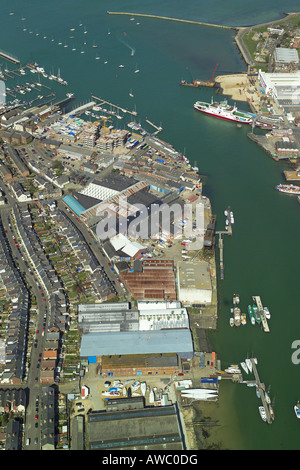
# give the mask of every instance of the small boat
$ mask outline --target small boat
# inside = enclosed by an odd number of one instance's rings
[[[252,325],[255,325],[255,318],[253,310],[251,305],[248,305],[248,311],[250,319]]]
[[[230,326],[233,327],[234,325],[234,320],[232,316],[229,321],[230,322]]]
[[[241,372],[241,371],[237,365],[233,365],[225,369],[225,372],[232,374],[237,374],[235,373],[240,374]]]
[[[248,374],[249,372],[249,370],[245,362],[241,362],[241,365],[244,371]]]
[[[261,322],[261,316],[257,306],[254,305],[252,308],[253,312],[254,312],[255,320],[259,325]]]
[[[132,88],[129,94],[130,97],[134,97],[133,93],[132,92]]]
[[[127,389],[128,388],[124,387],[122,392],[124,397],[128,396],[127,395]]]
[[[263,421],[267,421],[267,417],[265,409],[263,406],[259,406],[259,412],[261,417]]]
[[[137,381],[133,383],[132,384],[131,386],[132,390],[135,390],[140,387],[140,382]]]
[[[269,410],[270,414],[272,420],[274,420],[275,417],[273,408],[270,404],[269,406]]]
[[[265,392],[265,396],[266,402],[267,404],[271,404],[271,400],[268,394]]]
[[[247,358],[246,360],[245,358],[245,362],[250,372],[252,373],[252,365],[251,360]]]
[[[146,392],[147,387],[146,382],[142,382],[141,385],[141,391],[143,395],[144,397]]]
[[[268,319],[272,318],[271,317],[271,315],[268,308],[266,307],[263,308],[265,315],[265,317]]]
[[[234,310],[234,323],[236,327],[239,327],[241,324],[241,313],[239,308],[237,307],[235,307]]]
[[[149,403],[154,403],[154,398],[155,398],[153,389],[151,389],[149,396]]]
[[[247,321],[246,320],[246,315],[247,314],[243,313],[241,315],[241,321],[242,325],[246,325]]]
[[[294,406],[294,410],[297,418],[299,419],[300,417],[300,402],[296,402],[298,403]]]
[[[259,399],[261,397],[260,393],[259,388],[260,387],[256,386],[256,394]]]

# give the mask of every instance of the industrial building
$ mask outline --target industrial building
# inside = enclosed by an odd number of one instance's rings
[[[274,59],[275,65],[286,65],[291,63],[292,62],[296,63],[294,64],[299,64],[299,57],[298,53],[296,49],[284,48],[275,48]]]
[[[143,260],[142,268],[142,272],[127,272],[121,273],[121,278],[132,296],[137,300],[167,300],[171,301],[177,299],[174,268],[173,264],[173,260],[162,259],[150,260]]]
[[[168,354],[162,354],[134,355],[136,354],[128,355],[116,355],[102,356],[100,369],[103,377],[112,376],[123,376],[146,375],[172,375],[177,374],[181,371],[177,353],[170,353]]]
[[[80,304],[78,306],[78,322],[80,330],[85,334],[88,333],[120,331],[138,331],[139,327],[139,312],[136,310],[130,310],[130,304],[125,302],[123,303],[112,303]]]
[[[182,261],[177,263],[178,300],[185,304],[193,305],[194,304],[201,304],[206,305],[212,302],[212,285],[211,280],[210,267],[208,263],[204,261],[191,262],[187,261]]]
[[[300,107],[300,71],[295,72],[291,73],[270,73],[262,72],[260,69],[258,77],[262,87],[262,91],[266,94],[269,94],[274,100],[278,106],[286,107],[291,105]]]
[[[132,308],[128,302],[109,303],[81,304],[78,305],[78,322],[79,328],[84,334],[89,333],[112,331],[146,331],[181,328],[189,328],[189,319],[187,309],[181,306],[181,302],[138,302],[138,309]]]
[[[126,399],[122,399],[120,405],[118,405],[118,400],[109,400],[119,410],[106,412],[96,411],[88,414],[87,434],[89,441],[89,450],[138,450],[157,451],[161,450],[178,451],[186,449],[179,412],[176,404],[167,406],[151,407],[145,408],[141,406],[140,399],[135,401],[136,405],[133,410],[133,399],[131,399],[126,408]]]
[[[189,358],[193,357],[193,343],[191,333],[189,329],[184,328],[182,329],[171,329],[151,331],[126,331],[100,332],[85,334],[82,335],[80,351],[80,356],[82,361],[87,361],[93,363],[97,362],[100,363],[102,356],[134,355],[165,354],[174,353],[183,358]]]

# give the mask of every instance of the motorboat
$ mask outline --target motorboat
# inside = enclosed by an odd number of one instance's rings
[[[294,406],[294,410],[297,418],[299,419],[300,417],[300,402],[296,402],[298,403]]]
[[[261,417],[263,421],[267,421],[267,415],[264,407],[263,406],[259,406],[259,412]]]
[[[270,320],[271,316],[269,309],[266,307],[263,308],[265,315],[265,316],[268,320],[269,318]]]

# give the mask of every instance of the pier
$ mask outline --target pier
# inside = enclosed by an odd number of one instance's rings
[[[266,332],[270,332],[270,331],[263,307],[260,296],[253,296],[253,299],[257,306],[261,317],[263,330]]]
[[[221,234],[221,232],[219,232],[219,244],[218,244],[220,252],[220,277],[223,281],[224,277],[224,271],[223,254],[223,240]]]
[[[122,111],[124,113],[128,113],[132,115],[137,116],[137,112],[135,111],[130,111],[126,109],[109,102],[101,98],[97,97],[93,95],[91,95],[92,98],[102,102],[100,104],[100,105],[105,104],[109,105],[117,109]]]
[[[223,231],[216,231],[215,234],[218,235],[219,235],[219,240],[218,245],[220,252],[220,263],[219,261],[220,267],[220,279],[223,280],[224,278],[224,270],[223,251],[223,242],[222,235],[232,235],[232,227],[230,219],[230,217],[226,216],[226,220],[228,221],[228,225],[226,226],[227,230]],[[228,212],[230,210],[229,206],[228,208]]]
[[[261,382],[260,379],[254,358],[250,358],[256,383],[256,387],[257,387],[260,394],[261,401],[266,413],[267,423],[270,424],[272,423],[272,419],[268,403],[267,403],[265,395],[264,386]]]
[[[150,125],[156,129],[156,133],[155,131],[153,135],[157,135],[161,130],[162,132],[162,128],[161,126],[157,126],[146,118],[145,121],[146,122]]]

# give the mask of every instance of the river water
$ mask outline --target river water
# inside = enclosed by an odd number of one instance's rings
[[[248,129],[202,115],[193,109],[193,104],[197,99],[208,101],[216,91],[208,89],[194,89],[178,86],[181,79],[190,80],[196,78],[208,81],[218,61],[217,74],[246,71],[246,67],[233,41],[233,31],[149,18],[107,15],[106,10],[144,13],[230,25],[248,25],[277,19],[282,16],[282,2],[271,0],[246,2],[238,0],[203,2],[173,0],[162,2],[157,0],[101,2],[94,0],[88,2],[77,0],[60,2],[56,0],[49,2],[10,0],[2,3],[1,49],[18,56],[22,65],[35,60],[50,73],[59,73],[70,84],[67,88],[42,80],[56,92],[58,98],[63,98],[66,92],[73,92],[77,96],[73,106],[89,101],[91,93],[126,108],[138,110],[138,120],[147,128],[145,117],[164,128],[159,137],[185,153],[192,163],[196,162],[202,175],[206,175],[204,192],[210,199],[217,218],[217,230],[224,230],[224,210],[230,204],[235,216],[233,236],[224,240],[225,280],[218,280],[219,312],[218,330],[210,334],[212,346],[221,360],[223,368],[253,354],[258,358],[258,371],[273,400],[276,421],[271,426],[261,421],[258,411],[259,402],[253,388],[222,381],[220,387],[220,404],[216,412],[223,423],[218,436],[228,449],[299,449],[299,424],[292,408],[300,396],[299,366],[292,362],[292,343],[300,337],[299,292],[298,282],[299,262],[300,206],[295,198],[274,191],[274,186],[283,181],[282,173],[286,164],[274,161],[246,137]],[[253,295],[260,295],[263,302],[271,310],[270,335],[249,324],[236,330],[228,325],[233,292],[240,294],[242,310],[246,309]],[[298,11],[299,1],[287,0],[283,11]],[[30,73],[24,78],[16,78],[6,82],[10,88],[25,80],[31,81]],[[129,120],[125,118],[111,124],[123,128]],[[241,109],[248,110],[247,103],[238,103]],[[2,60],[2,69],[7,65]],[[131,89],[134,97],[129,96]]]

